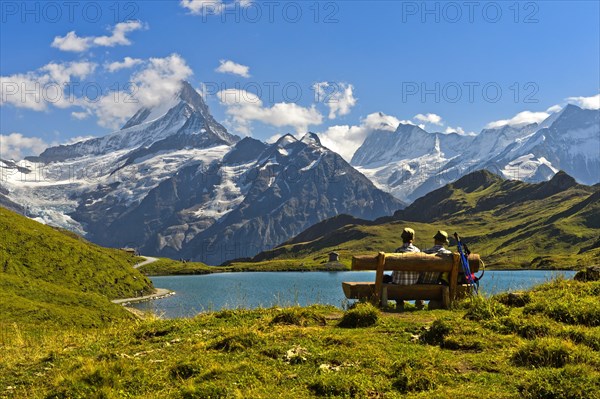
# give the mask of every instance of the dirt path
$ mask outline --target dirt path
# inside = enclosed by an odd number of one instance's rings
[[[139,297],[128,298],[118,299],[112,300],[113,303],[118,304],[125,305],[138,302],[142,302],[157,299],[164,298],[170,296],[175,295],[175,292],[167,289],[160,288],[156,288],[154,293],[152,294]]]
[[[140,256],[146,259],[145,261],[138,263],[133,266],[136,270],[137,269],[142,266],[158,261],[158,258],[146,256]]]
[[[147,295],[138,297],[117,299],[111,301],[111,302],[125,306],[132,303],[141,302],[158,299],[164,298],[175,294],[175,292],[167,289],[160,288],[156,288],[154,293]],[[137,269],[142,266],[158,261],[159,259],[154,257],[144,256],[140,256],[147,260],[141,262],[134,265],[133,268]]]

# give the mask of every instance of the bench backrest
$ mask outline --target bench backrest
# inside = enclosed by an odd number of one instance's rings
[[[454,259],[458,254],[443,255],[419,253],[385,253],[381,252],[376,255],[361,255],[353,256],[352,261],[352,270],[358,271],[377,270],[383,256],[383,262],[384,270],[407,271],[416,271],[420,272],[429,271],[450,272],[454,263]],[[472,272],[478,272],[480,264],[480,256],[477,254],[471,254],[468,258],[470,268]]]
[[[456,253],[445,255],[418,253],[388,253],[381,252],[376,255],[363,255],[353,256],[352,261],[352,270],[376,270],[375,288],[375,292],[377,296],[381,295],[383,284],[383,275],[385,270],[400,271],[411,271],[422,272],[429,271],[449,273],[450,285],[450,296],[453,300],[457,291],[457,286],[458,274],[461,269],[460,256]],[[480,258],[478,254],[471,254],[468,258],[471,272],[479,272]]]

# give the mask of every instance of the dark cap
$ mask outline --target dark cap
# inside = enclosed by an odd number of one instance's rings
[[[445,242],[446,245],[449,245],[448,235],[445,231],[439,230],[438,231],[434,236],[434,240],[441,242]]]
[[[415,235],[415,231],[413,229],[409,228],[404,228],[402,233],[401,236],[403,242],[407,242],[413,240],[414,240]]]

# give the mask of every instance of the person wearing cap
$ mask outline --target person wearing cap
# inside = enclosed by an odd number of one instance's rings
[[[425,249],[423,252],[427,254],[435,254],[446,255],[453,253],[444,246],[449,245],[448,234],[442,230],[438,230],[434,237],[434,246],[430,248]],[[433,272],[422,272],[419,278],[419,284],[436,284],[440,282],[440,279],[447,283],[448,281],[447,273]]]
[[[393,271],[392,276],[388,275],[384,276],[384,282],[391,282],[392,284],[403,285],[412,285],[417,283],[420,274],[419,272],[405,271]],[[404,228],[401,237],[403,242],[402,246],[396,249],[394,253],[418,253],[422,251],[413,244],[415,237],[415,231],[410,228]],[[404,301],[398,300],[396,304],[397,309],[404,309]],[[416,305],[418,309],[422,309],[424,306],[422,301],[417,301]]]
[[[403,253],[412,252],[416,253],[420,252],[419,248],[413,245],[415,235],[415,231],[410,228],[404,228],[401,237],[403,242],[402,246],[395,250],[396,253]],[[392,276],[392,283],[399,285],[411,285],[416,284],[419,277],[420,272],[402,271],[393,271]]]

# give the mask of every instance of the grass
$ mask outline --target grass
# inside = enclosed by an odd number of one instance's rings
[[[109,298],[132,297],[152,292],[153,288],[149,280],[131,266],[140,260],[119,250],[103,248],[90,243],[75,234],[41,224],[0,207],[0,229],[2,236],[0,243],[0,324],[22,321],[30,324],[95,326],[125,319],[131,319],[131,315],[121,307],[110,303]]]
[[[454,397],[475,398],[597,398],[600,394],[600,353],[597,346],[600,341],[600,330],[590,324],[559,321],[550,311],[530,312],[527,306],[548,306],[553,301],[589,300],[596,299],[600,283],[557,280],[528,291],[528,303],[515,306],[504,305],[502,296],[474,300],[466,299],[454,310],[410,311],[399,313],[382,312],[364,303],[344,312],[336,308],[323,306],[224,311],[202,314],[190,319],[163,320],[152,318],[130,322],[115,321],[95,328],[69,327],[42,329],[20,323],[4,324],[0,334],[0,398],[229,398],[242,397],[265,398],[331,397],[384,398]]]

